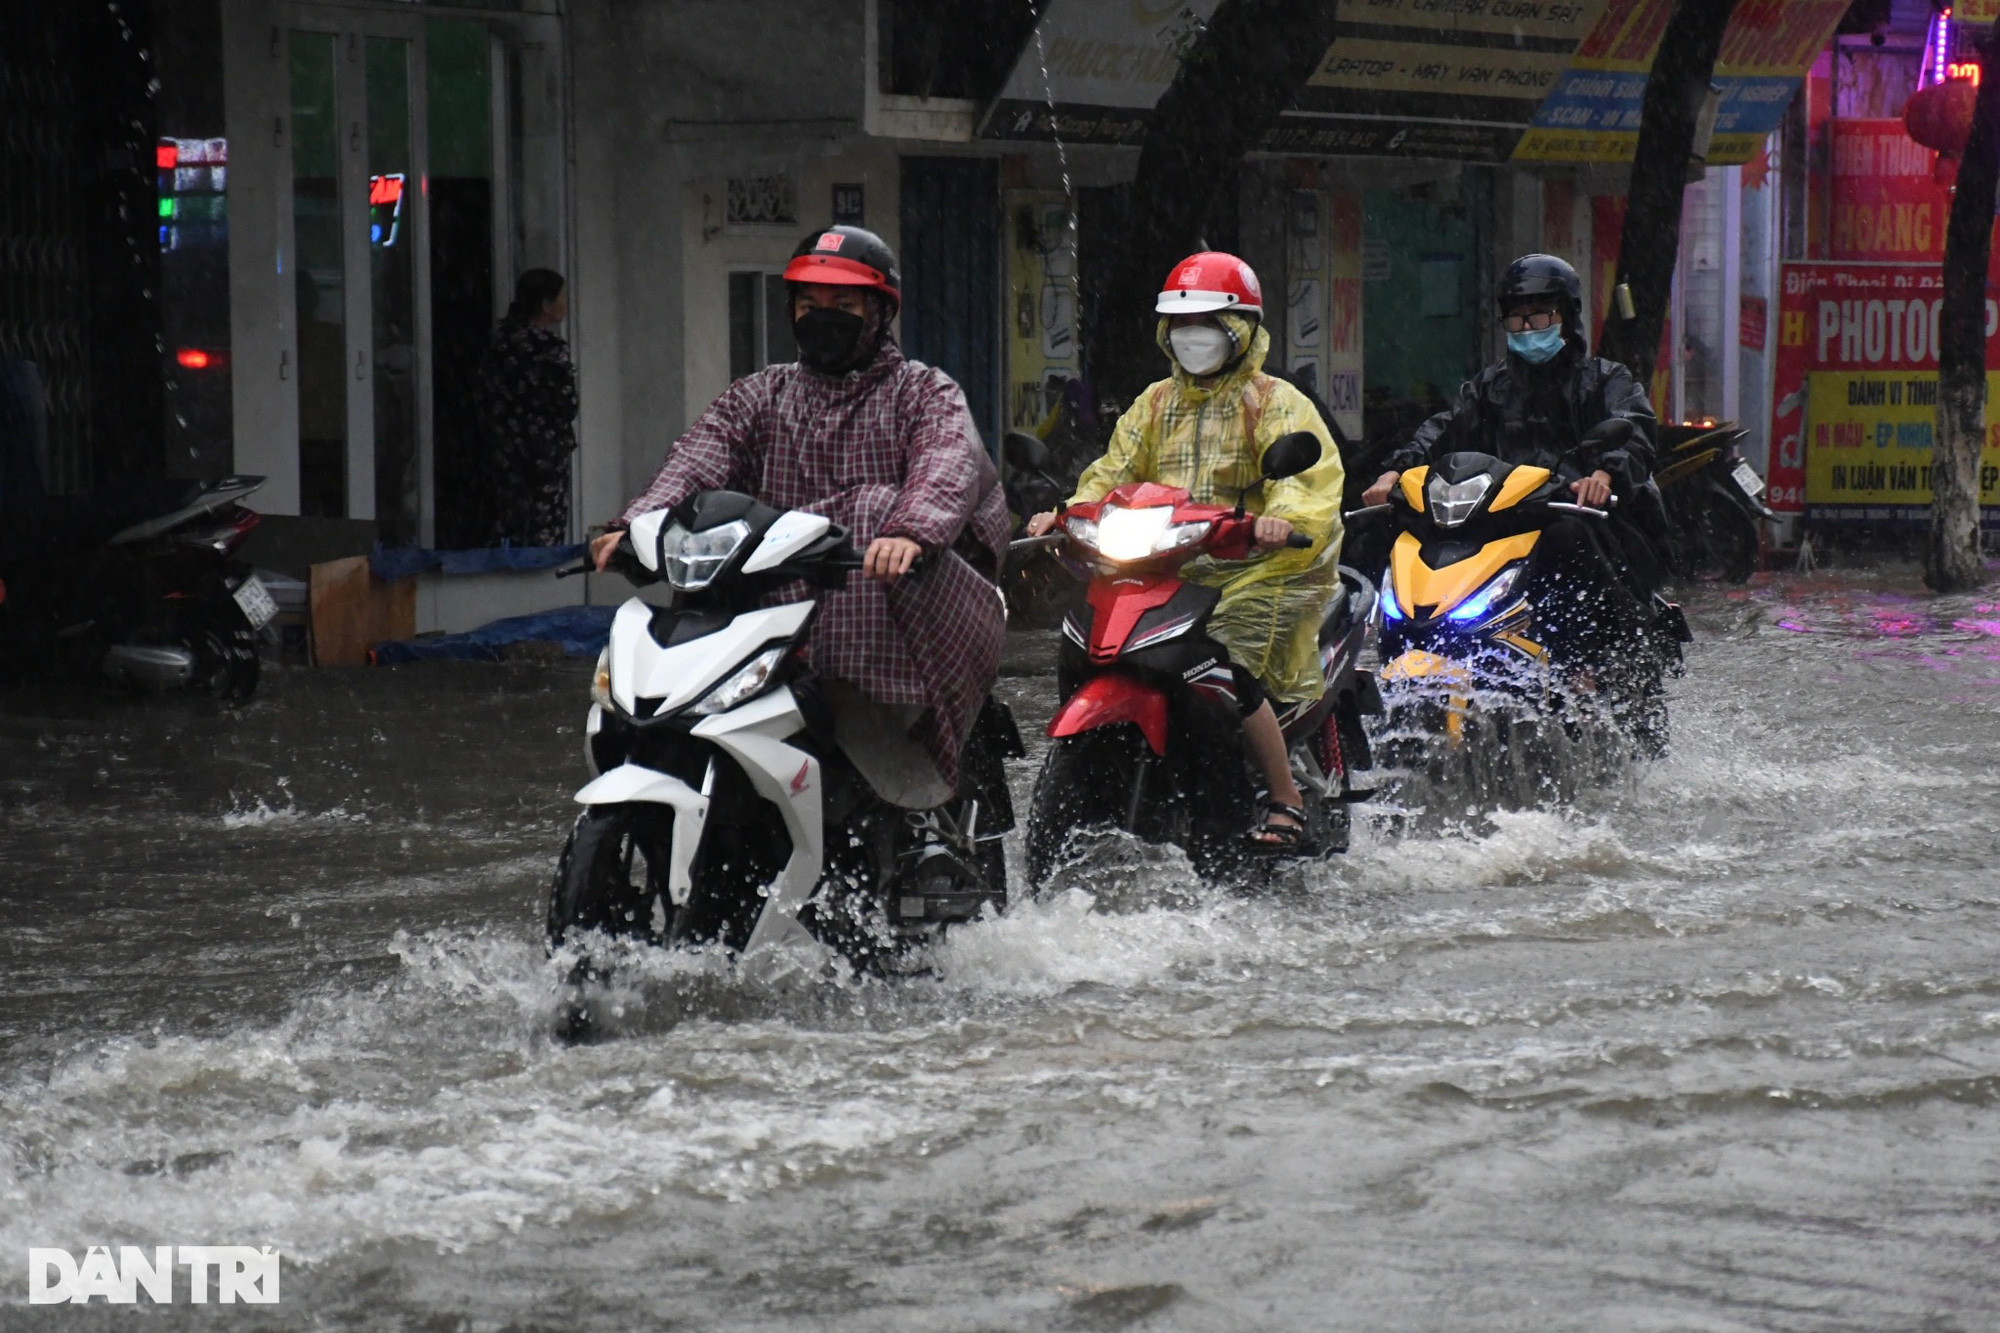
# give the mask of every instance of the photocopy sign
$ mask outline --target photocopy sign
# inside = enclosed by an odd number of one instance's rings
[[[1937,395],[1937,342],[1941,325],[1942,285],[1937,265],[1830,263],[1786,264],[1781,285],[1772,439],[1775,443],[1767,504],[1824,521],[1922,521],[1931,499],[1930,469]],[[1980,475],[1982,505],[2000,502],[2000,425],[1989,426]],[[2000,330],[2000,307],[1989,288],[1986,319],[1989,400],[2000,402],[2000,352],[1993,335]]]

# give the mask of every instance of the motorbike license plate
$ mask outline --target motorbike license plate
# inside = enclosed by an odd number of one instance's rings
[[[278,614],[279,607],[254,573],[245,577],[241,585],[233,592],[233,597],[253,629],[261,629]]]
[[[1732,473],[1734,480],[1750,498],[1755,499],[1766,489],[1766,483],[1751,465],[1744,461],[1739,461],[1735,466]]]

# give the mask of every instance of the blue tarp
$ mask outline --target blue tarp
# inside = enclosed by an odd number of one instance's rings
[[[618,607],[608,606],[576,606],[498,620],[467,632],[409,641],[390,641],[377,645],[370,654],[374,665],[392,665],[431,660],[500,660],[504,646],[531,641],[552,641],[561,645],[568,657],[593,658],[607,643],[610,626]]]
[[[371,572],[377,579],[392,581],[432,569],[440,569],[447,574],[472,574],[502,572],[531,572],[555,568],[581,557],[587,548],[582,543],[551,547],[520,547],[506,545],[496,548],[468,550],[439,550],[410,547],[386,548],[378,545],[370,556]]]

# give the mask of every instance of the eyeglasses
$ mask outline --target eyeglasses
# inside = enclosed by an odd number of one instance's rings
[[[1504,329],[1510,333],[1545,330],[1560,323],[1560,315],[1558,311],[1544,309],[1512,312],[1503,316],[1501,322]]]

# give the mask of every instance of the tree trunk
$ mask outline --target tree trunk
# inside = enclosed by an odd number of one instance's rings
[[[1630,285],[1635,313],[1632,319],[1621,318],[1614,302],[1599,354],[1627,365],[1641,385],[1651,385],[1667,314],[1679,244],[1682,201],[1699,115],[1736,0],[1678,0],[1666,27],[1644,91],[1641,124],[1632,167],[1618,263],[1619,281]]]
[[[1154,340],[1156,293],[1173,265],[1195,249],[1220,189],[1234,182],[1238,165],[1319,64],[1333,42],[1336,0],[1223,0],[1183,59],[1174,80],[1152,112],[1125,214],[1124,236],[1099,250],[1118,255],[1086,333],[1089,374],[1101,409],[1117,411],[1166,370]],[[1267,318],[1282,312],[1283,292],[1266,287]]]
[[[2000,78],[1981,81],[1972,128],[1958,173],[1949,217],[1942,271],[1943,293],[1939,337],[1939,382],[1931,476],[1933,499],[1924,575],[1926,584],[1936,592],[1966,591],[1983,583],[1979,536],[1979,467],[1985,432],[1986,362],[1986,284],[1993,227],[1996,184],[2000,184],[2000,133],[1996,133],[1996,117],[2000,117]],[[2000,48],[2000,19],[1980,46],[1985,65]]]

